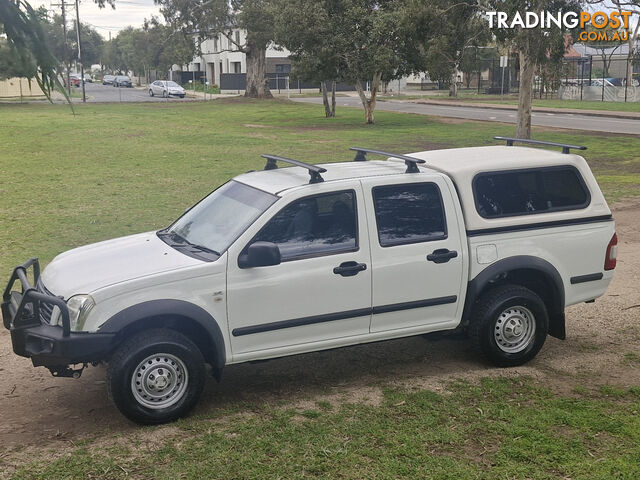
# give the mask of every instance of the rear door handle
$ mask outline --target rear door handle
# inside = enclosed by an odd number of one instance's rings
[[[449,260],[458,256],[458,252],[446,249],[437,249],[430,254],[426,257],[428,261],[431,261],[437,264],[445,263],[449,261]]]
[[[367,266],[363,263],[358,263],[354,261],[342,262],[339,266],[333,268],[333,273],[346,277],[357,275],[361,271],[366,270]]]

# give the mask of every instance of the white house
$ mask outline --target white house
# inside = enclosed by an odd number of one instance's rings
[[[208,82],[220,85],[220,75],[229,73],[246,74],[246,54],[236,51],[236,46],[224,35],[220,35],[201,41],[200,48],[202,54],[194,58],[192,62],[182,68],[182,71],[203,72]],[[287,76],[291,69],[291,62],[289,58],[289,51],[273,44],[268,46],[266,53],[267,73],[280,73]],[[246,40],[246,31],[241,29],[235,29],[230,33],[236,44],[243,45]]]

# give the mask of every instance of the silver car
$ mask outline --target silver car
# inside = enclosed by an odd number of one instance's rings
[[[175,82],[171,81],[158,80],[150,84],[149,89],[149,95],[153,97],[153,96],[158,95],[164,97],[175,96],[179,96],[180,98],[184,98],[186,94],[185,89]]]

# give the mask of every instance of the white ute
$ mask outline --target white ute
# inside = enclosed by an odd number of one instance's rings
[[[56,257],[41,273],[37,258],[15,268],[2,298],[3,325],[11,331],[14,353],[31,358],[34,366],[46,366],[55,376],[78,377],[88,363],[108,362],[108,389],[121,413],[138,423],[162,423],[183,416],[194,406],[204,387],[206,362],[219,381],[225,365],[441,331],[465,332],[490,361],[502,367],[524,364],[539,352],[547,335],[565,339],[564,308],[579,302],[590,302],[605,293],[616,265],[617,239],[611,212],[585,160],[569,151],[585,147],[497,137],[508,145],[428,151],[402,155],[356,147],[355,161],[314,165],[266,154],[266,170],[241,174],[204,198],[166,229],[115,239],[71,250]],[[543,149],[513,146],[514,141],[562,147],[563,153]],[[367,161],[366,154],[383,154],[389,160]],[[293,164],[291,168],[277,168],[277,162]]]

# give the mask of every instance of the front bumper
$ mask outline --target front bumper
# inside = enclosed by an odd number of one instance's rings
[[[36,284],[40,274],[39,260],[35,258],[15,268],[4,292],[1,306],[4,326],[11,332],[13,350],[18,355],[32,359],[34,366],[54,367],[105,360],[111,350],[115,334],[105,333],[71,332],[69,313],[66,303],[62,298],[40,292],[30,284],[27,272],[33,266],[33,279]],[[60,310],[62,326],[46,324],[40,314],[41,304],[56,305]],[[12,290],[16,280],[22,284],[21,291]]]

